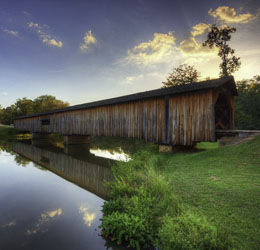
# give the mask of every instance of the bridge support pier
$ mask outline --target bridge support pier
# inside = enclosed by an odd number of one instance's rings
[[[172,152],[173,150],[173,146],[171,145],[159,145],[159,152]]]
[[[65,135],[64,138],[64,144],[67,145],[75,145],[86,144],[90,144],[90,136],[78,135]]]
[[[37,132],[39,133],[32,133],[32,145],[39,146],[49,145],[51,143],[50,140],[50,133],[41,133]]]

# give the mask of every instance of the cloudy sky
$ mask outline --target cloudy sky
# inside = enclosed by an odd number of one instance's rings
[[[201,72],[201,77],[218,77],[220,60],[215,51],[201,46],[206,37],[210,24],[227,25],[237,27],[237,32],[232,37],[230,44],[236,51],[236,55],[241,58],[242,65],[240,70],[234,74],[236,80],[253,77],[260,74],[260,0],[208,1],[175,0],[78,0],[0,0],[0,104],[5,107],[15,102],[17,98],[27,97],[33,99],[40,95],[47,94],[53,95],[72,104],[77,104],[158,88],[172,69],[183,63],[194,65],[197,70]]]

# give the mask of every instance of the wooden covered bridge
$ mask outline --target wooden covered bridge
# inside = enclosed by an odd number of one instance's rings
[[[216,141],[216,130],[222,130],[233,129],[234,125],[234,110],[233,108],[234,98],[237,94],[236,86],[233,77],[226,77],[218,79],[211,80],[149,91],[73,106],[38,114],[34,114],[17,118],[14,123],[15,128],[24,131],[28,131],[36,135],[46,135],[50,133],[59,133],[64,135],[68,144],[77,142],[86,136],[114,136],[139,138],[143,139],[164,145],[192,145],[197,142],[205,141],[212,142]]]

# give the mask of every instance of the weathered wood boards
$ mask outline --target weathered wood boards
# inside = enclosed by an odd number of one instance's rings
[[[185,87],[177,88],[173,87],[166,91],[163,89],[157,91],[154,97],[155,91],[145,92],[139,94],[143,98],[138,100],[138,94],[131,98],[128,95],[126,99],[121,98],[119,103],[109,101],[103,101],[103,105],[90,105],[86,104],[85,107],[78,109],[74,108],[27,117],[23,117],[15,121],[15,127],[18,129],[32,132],[53,133],[58,133],[66,135],[114,136],[139,138],[161,144],[180,145],[191,145],[195,142],[202,141],[215,141],[215,126],[217,117],[215,117],[215,106],[220,93],[227,97],[230,109],[229,111],[230,115],[228,123],[230,128],[233,128],[233,95],[235,95],[233,78],[225,79],[222,85],[220,79],[214,86],[214,80],[207,84],[207,88],[201,83],[192,84],[196,87],[187,86],[185,91]]]

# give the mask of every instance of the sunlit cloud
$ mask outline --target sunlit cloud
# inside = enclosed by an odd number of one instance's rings
[[[4,32],[10,35],[15,36],[17,37],[19,34],[19,32],[17,31],[12,30],[4,29]]]
[[[95,219],[96,218],[96,214],[94,213],[90,213],[88,212],[88,208],[83,206],[80,206],[79,209],[79,213],[82,213],[83,215],[83,217],[84,223],[88,225],[88,227],[91,227],[91,225]]]
[[[83,39],[85,41],[81,44],[80,45],[80,50],[85,53],[87,53],[91,51],[93,47],[97,42],[97,40],[94,35],[93,35],[91,30],[89,30],[85,35]]]
[[[215,47],[211,48],[203,46],[202,42],[206,40],[206,35],[211,29],[212,24],[201,22],[193,26],[189,32],[190,36],[178,43],[176,42],[175,33],[171,32],[167,33],[154,33],[152,40],[143,40],[143,41],[127,51],[127,55],[118,62],[122,65],[129,64],[136,66],[142,70],[142,78],[138,78],[138,76],[132,75],[126,77],[120,82],[126,86],[131,87],[131,85],[136,87],[141,82],[148,82],[152,78],[148,75],[153,72],[164,72],[170,68],[176,67],[180,64],[185,63],[195,66],[196,69],[201,72],[202,78],[209,77],[215,78],[219,76],[219,65],[221,61],[218,55],[218,48]],[[208,13],[216,20],[214,21],[220,20],[219,27],[226,27],[230,23],[234,23],[245,24],[257,18],[260,14],[260,10],[257,11],[257,14],[246,13],[242,13],[242,8],[238,14],[235,9],[227,6],[221,6],[214,10],[210,9]],[[158,80],[163,77],[157,76]]]
[[[160,63],[164,63],[170,61],[176,51],[175,48],[175,42],[176,40],[173,34],[173,32],[169,32],[168,34],[158,33],[154,33],[154,35],[153,39],[146,42],[143,42],[137,45],[132,49],[128,51],[128,56],[124,59],[128,62],[133,63],[139,65],[147,66],[156,64]]]
[[[55,210],[47,212],[41,214],[39,219],[38,221],[33,228],[27,230],[26,233],[27,235],[31,235],[36,234],[42,229],[43,225],[44,225],[49,222],[49,221],[55,217],[60,216],[62,214],[62,210],[60,209],[56,209],[58,210]]]
[[[208,13],[213,17],[227,23],[247,23],[255,19],[259,14],[259,10],[258,8],[258,12],[256,15],[250,14],[252,13],[237,14],[237,13],[234,8],[233,8],[226,6],[219,6],[214,12],[211,8]]]
[[[39,24],[31,22],[29,22],[28,25],[30,28],[35,27],[35,28],[39,27]]]
[[[210,24],[200,23],[196,25],[195,24],[192,28],[192,31],[191,32],[192,36],[196,36],[201,35],[210,30],[211,25]]]
[[[51,35],[47,34],[44,30],[43,32],[43,27],[41,27],[38,23],[30,22],[29,21],[28,26],[31,28],[36,30],[39,37],[41,41],[45,44],[47,44],[55,47],[62,48],[63,46],[63,45],[62,41],[58,41],[51,37]],[[46,26],[45,24],[44,26]]]
[[[46,212],[45,215],[44,213],[42,217],[47,218],[47,217],[51,217],[51,218],[57,215],[60,216],[62,214],[62,210],[60,209],[56,209],[58,210],[52,210],[54,211]]]
[[[123,81],[124,84],[132,84],[137,81],[144,78],[144,75],[142,74],[135,76],[127,76]]]
[[[201,57],[215,56],[217,53],[217,48],[213,47],[214,48],[205,47],[201,44],[198,43],[194,37],[189,37],[188,39],[184,40],[180,43],[179,49],[181,53],[185,56],[203,56]]]
[[[61,48],[63,45],[64,44],[60,41],[57,42],[56,40],[48,38],[49,37],[45,37],[42,41],[44,43],[46,43],[50,45],[56,46]]]

